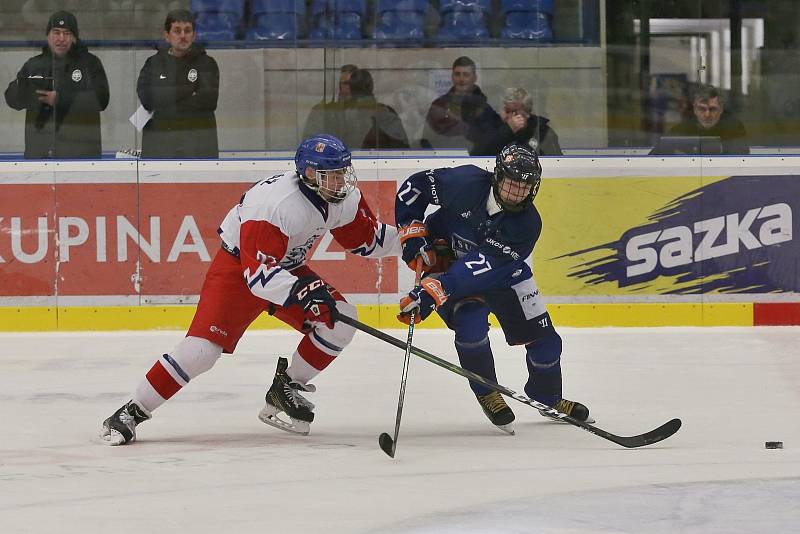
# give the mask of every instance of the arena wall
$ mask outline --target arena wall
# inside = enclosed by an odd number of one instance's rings
[[[800,246],[796,239],[800,206],[800,157],[749,157],[701,158],[675,157],[579,157],[543,158],[544,181],[536,203],[544,219],[544,231],[532,258],[535,276],[556,322],[566,326],[635,326],[800,324]],[[268,160],[35,162],[29,161],[0,162],[0,330],[128,330],[187,327],[208,262],[219,249],[217,224],[252,182],[293,167],[291,159]],[[412,273],[394,257],[378,261],[348,255],[331,239],[325,237],[311,253],[311,265],[358,306],[365,322],[382,327],[398,327],[394,311],[400,294],[412,284]],[[353,161],[363,191],[383,221],[393,222],[393,199],[398,183],[417,170],[470,163],[492,170],[491,158],[357,158]],[[281,324],[265,316],[256,327],[274,328]],[[442,327],[434,317],[423,326]]]

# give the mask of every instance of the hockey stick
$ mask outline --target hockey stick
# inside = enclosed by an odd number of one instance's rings
[[[418,308],[416,308],[411,312],[405,349],[405,354],[399,395],[394,434],[393,438],[387,433],[380,434],[378,441],[381,449],[390,457],[394,458],[396,450],[403,407],[408,371],[410,360],[410,354],[415,323]],[[418,262],[416,270],[414,287],[419,286],[422,272],[422,263]]]
[[[635,448],[657,443],[675,434],[681,428],[681,420],[677,418],[671,420],[657,428],[639,435],[627,436],[619,436],[588,423],[577,420],[551,407],[482,377],[414,346],[410,346],[410,352],[428,361],[518,401],[545,412],[550,415],[605,439],[627,448]],[[402,349],[406,349],[406,344],[395,338],[348,316],[337,314],[337,319],[357,329]]]

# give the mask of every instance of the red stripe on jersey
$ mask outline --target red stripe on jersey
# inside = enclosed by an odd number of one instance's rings
[[[309,336],[313,335],[313,332],[309,332],[302,340],[297,349],[298,354],[311,366],[320,371],[326,368],[336,357],[322,351],[312,343]]]
[[[378,227],[377,220],[372,211],[366,202],[365,198],[361,196],[354,220],[346,225],[331,230],[331,233],[338,243],[348,250],[355,249],[363,245],[369,246],[374,242],[376,231]]]
[[[183,387],[173,378],[163,366],[161,361],[157,361],[145,376],[148,381],[159,395],[166,400],[170,398]]]
[[[252,274],[262,264],[277,264],[283,257],[287,251],[289,238],[276,226],[265,220],[249,220],[243,222],[240,228],[240,257],[243,271],[249,269]]]

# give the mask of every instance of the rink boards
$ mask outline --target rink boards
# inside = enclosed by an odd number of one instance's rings
[[[612,326],[800,324],[800,248],[796,239],[800,198],[800,158],[755,156],[704,158],[672,157],[581,157],[543,158],[544,182],[536,202],[544,221],[544,231],[532,258],[535,275],[556,323],[571,326]],[[190,320],[205,270],[219,247],[217,224],[251,183],[292,168],[291,160],[153,161],[120,160],[84,162],[0,162],[0,330],[94,330],[184,328]],[[379,327],[396,327],[395,304],[403,290],[411,285],[411,273],[395,257],[376,261],[347,254],[327,235],[311,253],[311,266],[359,306],[362,319]],[[392,223],[394,196],[398,183],[417,170],[470,163],[492,170],[494,160],[482,158],[355,158],[354,163],[362,190],[381,219]],[[282,327],[282,323],[263,317],[255,327]],[[428,320],[424,326],[442,326],[437,320]]]

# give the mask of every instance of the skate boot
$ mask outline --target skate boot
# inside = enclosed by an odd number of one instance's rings
[[[311,384],[302,384],[292,381],[286,373],[288,362],[286,358],[279,358],[273,383],[265,397],[266,405],[259,414],[259,418],[262,422],[289,432],[305,435],[309,434],[310,424],[314,418],[313,409],[315,405],[303,397],[299,392],[313,392],[317,389]],[[290,421],[277,417],[282,412],[289,417]]]
[[[511,408],[507,405],[502,396],[499,392],[494,391],[486,395],[476,396],[478,401],[484,412],[491,422],[501,430],[509,434],[514,435],[513,421],[515,420],[515,416]]]
[[[558,403],[553,406],[554,409],[571,417],[579,421],[587,423],[593,423],[596,421],[591,417],[590,417],[588,408],[583,404],[576,401],[572,401],[562,398]],[[552,419],[561,423],[561,419],[548,413],[543,410],[539,410],[541,415]]]
[[[110,417],[103,422],[103,427],[99,437],[107,444],[113,446],[126,444],[136,440],[136,434],[135,429],[138,424],[151,418],[151,414],[132,400],[120,408]]]

